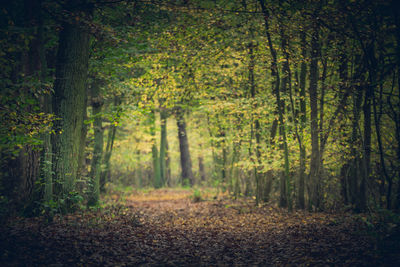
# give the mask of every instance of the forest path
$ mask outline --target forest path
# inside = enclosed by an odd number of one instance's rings
[[[344,214],[336,215],[320,213],[295,212],[289,213],[271,206],[254,207],[254,203],[245,200],[235,201],[228,199],[192,202],[193,191],[187,190],[160,189],[145,193],[138,192],[121,196],[112,194],[110,199],[119,199],[118,203],[108,200],[109,205],[101,211],[81,213],[55,218],[54,223],[46,224],[39,218],[17,220],[0,234],[0,259],[3,266],[200,266],[272,266],[294,265],[329,266],[378,266],[381,260],[375,250],[371,237],[361,234],[360,221],[353,216]]]

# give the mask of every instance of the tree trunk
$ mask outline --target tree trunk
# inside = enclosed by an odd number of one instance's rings
[[[200,153],[198,155],[198,162],[199,170],[200,180],[201,182],[205,182],[206,178],[206,176],[204,164],[204,159],[202,155],[203,155],[202,146],[200,142],[199,145],[199,149]]]
[[[39,177],[40,171],[40,154],[36,148],[32,145],[24,145],[18,156],[18,177],[10,177],[17,181],[15,189],[16,203],[18,205],[18,209],[24,209],[24,212],[31,213],[30,206],[36,201],[41,200],[39,194],[36,194],[43,188],[37,188],[36,183]],[[34,77],[41,80],[40,73],[41,69],[40,60],[40,51],[43,45],[41,38],[43,37],[35,33],[35,37],[31,40],[29,40],[29,47],[27,51],[22,53],[22,72],[25,77]],[[24,7],[25,16],[24,21],[24,27],[28,27],[37,26],[37,20],[40,20],[41,1],[36,0],[32,1],[24,0]],[[29,86],[24,87],[20,89],[25,93],[27,97],[36,98]],[[33,105],[28,105],[24,108],[27,113],[32,112]]]
[[[155,129],[156,119],[155,115],[155,111],[150,112],[150,133],[152,137],[152,143],[153,141],[152,147],[152,151],[153,171],[153,185],[155,188],[159,188],[162,186],[161,181],[160,165],[160,161],[158,153],[157,145],[155,135],[156,137]]]
[[[305,181],[306,173],[305,175],[306,163],[306,152],[304,144],[302,142],[304,135],[304,131],[306,124],[307,120],[306,107],[306,79],[307,67],[305,61],[307,56],[306,43],[306,35],[304,29],[300,33],[302,52],[302,59],[300,67],[300,118],[299,140],[300,150],[300,157],[299,180],[298,203],[300,210],[305,208]]]
[[[143,175],[142,168],[141,157],[141,153],[140,149],[137,149],[136,152],[136,164],[135,169],[135,181],[136,185],[138,188],[142,188],[143,186]]]
[[[86,149],[87,145],[86,143],[87,141],[87,134],[89,126],[87,124],[83,123],[80,136],[80,144],[79,151],[78,164],[78,168],[76,178],[79,180],[84,180],[83,176],[84,177],[88,177],[87,170],[87,164],[88,166],[87,159]],[[85,86],[86,87],[84,99],[84,111],[82,115],[83,122],[88,119],[87,109],[88,103],[88,88],[89,87]],[[78,184],[77,191],[81,192],[85,189],[83,184]]]
[[[249,67],[248,65],[249,73],[250,95],[254,102],[253,105],[253,109],[256,110],[257,108],[257,102],[255,101],[256,93],[256,86],[254,77],[255,59],[254,51],[255,45],[252,41],[249,44]],[[255,148],[256,162],[257,165],[261,165],[261,149],[260,145],[261,139],[260,126],[259,119],[252,114],[252,121],[253,125],[251,125],[251,138],[252,140],[255,136],[256,146]],[[256,205],[258,205],[262,198],[262,187],[260,178],[261,178],[259,171],[259,167],[255,166],[253,169],[255,178],[256,188]],[[251,32],[252,34],[252,29]]]
[[[375,124],[376,136],[378,144],[379,154],[380,160],[380,164],[385,178],[388,183],[388,189],[386,197],[387,201],[387,205],[386,207],[387,209],[391,209],[391,194],[392,190],[393,182],[392,178],[389,175],[387,171],[386,166],[382,141],[380,125],[381,117],[381,115],[378,115],[377,105],[374,93],[372,97],[373,98],[373,102],[374,120]],[[382,99],[383,87],[381,83],[380,88],[380,101],[378,101],[382,104]],[[379,114],[382,114],[382,105],[379,111]]]
[[[368,64],[369,82],[365,87],[365,93],[363,107],[364,122],[363,153],[363,161],[364,169],[361,181],[359,190],[358,203],[358,207],[359,211],[365,211],[367,207],[366,190],[366,184],[369,180],[371,169],[371,115],[372,97],[374,93],[375,86],[376,80],[376,70],[375,47],[373,40],[368,49],[368,55],[366,55]]]
[[[176,111],[177,124],[178,128],[178,135],[180,152],[181,172],[181,184],[185,185],[185,180],[187,180],[190,186],[194,186],[194,179],[192,171],[192,165],[189,148],[186,126],[183,109],[179,106]]]
[[[104,168],[100,176],[100,191],[103,192],[105,191],[105,185],[106,183],[109,179],[111,168],[110,164],[110,160],[112,155],[113,147],[114,142],[117,128],[116,124],[112,123],[111,122],[108,132],[106,148],[104,154],[103,162]],[[114,98],[114,107],[118,107],[121,103],[120,97],[116,96]]]
[[[51,137],[50,133],[43,133],[43,149],[40,157],[41,159],[40,167],[41,169],[40,171],[43,178],[45,184],[44,189],[43,200],[48,203],[53,200],[53,189],[52,166],[52,160],[53,162],[52,152]],[[41,82],[45,81],[47,73],[47,68],[46,53],[45,48],[43,42],[43,35],[44,31],[42,18],[39,19],[38,37],[40,41],[39,57],[40,63],[40,78]],[[52,114],[52,97],[50,92],[46,92],[42,98],[42,109],[44,113],[48,114]]]
[[[313,208],[317,210],[321,210],[321,196],[320,165],[320,156],[318,126],[318,95],[317,91],[318,73],[318,60],[320,48],[319,45],[319,30],[316,22],[314,21],[312,37],[311,44],[311,52],[310,75],[309,95],[310,97],[310,105],[311,113],[310,111],[311,133],[311,147],[312,145],[310,168],[310,175],[311,189],[310,200],[311,204],[310,208]]]
[[[280,101],[280,106],[278,103],[279,114],[280,128],[280,132],[282,139],[283,143],[284,161],[284,175],[281,181],[281,201],[282,207],[287,207],[290,211],[292,210],[291,191],[291,182],[289,170],[290,169],[289,162],[289,154],[286,133],[286,128],[284,120],[285,110],[285,101],[277,93],[277,101]],[[281,26],[280,28],[281,42],[281,46],[285,59],[283,63],[283,73],[281,90],[283,94],[287,94],[287,90],[291,93],[291,74],[289,62],[288,42],[288,38],[285,33]],[[294,109],[293,114],[294,116]]]
[[[166,161],[166,171],[165,175],[166,183],[167,186],[171,186],[172,181],[171,180],[171,167],[169,153],[169,144],[167,139],[166,142],[166,151],[165,155]]]
[[[272,59],[271,64],[271,75],[274,79],[273,83],[272,84],[275,95],[279,90],[280,86],[280,79],[278,70],[277,59],[277,54],[273,46],[269,28],[269,12],[266,7],[265,4],[265,0],[259,0],[259,1],[262,11],[264,18],[264,23],[266,35],[268,41],[268,45]],[[271,145],[273,145],[274,144],[278,126],[278,119],[275,118],[273,122],[271,127],[270,140]]]
[[[75,184],[78,167],[79,152],[83,122],[83,116],[85,105],[85,88],[88,68],[89,48],[89,34],[82,26],[75,24],[64,22],[60,33],[58,53],[57,57],[56,78],[54,88],[54,96],[53,109],[54,113],[59,120],[56,120],[54,126],[55,134],[52,141],[53,145],[54,162],[53,166],[54,180],[57,186],[56,194],[62,199],[67,199],[65,207],[66,211],[70,209],[72,204],[69,198],[71,192],[75,192]]]
[[[275,84],[274,93],[276,97],[277,106],[279,123],[279,130],[283,143],[282,149],[284,153],[284,172],[282,176],[281,175],[280,203],[279,203],[281,207],[287,207],[291,210],[291,206],[289,205],[287,191],[287,185],[289,182],[289,165],[288,150],[286,136],[286,131],[284,123],[284,103],[280,95],[280,80],[277,62],[277,54],[275,49],[274,49],[269,29],[269,13],[265,5],[264,0],[259,0],[262,10],[264,17],[264,21],[266,34],[270,51],[272,57],[271,68],[271,74],[275,80]],[[287,80],[284,81],[287,83]]]
[[[161,103],[160,112],[161,130],[160,151],[160,186],[164,186],[167,179],[166,178],[167,174],[166,163],[167,157],[166,159],[167,141],[167,113],[164,107],[163,108]]]
[[[104,103],[100,91],[100,86],[99,81],[94,80],[92,87],[92,97],[91,101],[92,107],[92,115],[94,118],[93,126],[94,130],[94,136],[93,157],[91,165],[90,176],[90,186],[89,184],[90,191],[88,201],[88,206],[93,206],[97,205],[99,200],[100,194],[100,183],[101,167],[103,152],[103,132],[101,112]]]
[[[397,145],[396,154],[399,163],[400,161],[400,105],[400,101],[398,101],[396,106],[394,107],[391,101],[390,97],[387,97],[387,101],[390,107],[392,114],[392,119],[395,125],[396,131],[395,129],[395,134]],[[399,5],[398,1],[392,1],[391,5],[393,13],[393,18],[396,28],[395,37],[396,35],[396,43],[397,47],[400,47],[400,22]],[[400,100],[400,49],[396,49],[396,57],[397,87],[397,91],[398,89],[397,96]],[[397,211],[400,212],[400,181],[398,181],[397,189],[396,206]],[[397,165],[397,176],[400,177],[400,167]]]
[[[359,87],[356,93],[353,97],[353,111],[352,132],[350,141],[351,155],[351,162],[349,174],[347,180],[348,195],[347,199],[350,200],[350,203],[355,206],[357,205],[358,197],[358,186],[361,175],[360,170],[360,158],[359,153],[360,145],[359,126],[358,124],[360,120],[360,114],[362,99],[362,92]]]

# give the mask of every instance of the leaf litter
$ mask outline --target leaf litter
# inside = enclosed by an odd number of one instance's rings
[[[101,210],[56,217],[52,223],[44,223],[43,218],[17,218],[3,228],[0,234],[0,254],[1,266],[395,266],[399,261],[398,250],[387,253],[381,249],[375,236],[367,233],[366,225],[358,217],[348,213],[312,213],[301,211],[289,212],[270,205],[256,207],[250,199],[233,200],[226,197],[221,199],[193,202],[190,198],[191,191],[187,190],[159,189],[146,193],[133,193],[125,197],[124,202],[109,201],[108,206]]]

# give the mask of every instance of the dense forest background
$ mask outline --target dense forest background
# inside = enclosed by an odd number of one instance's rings
[[[241,0],[230,1],[216,0],[121,1],[117,0],[18,0],[0,4],[0,164],[0,212],[2,219],[19,213],[28,216],[71,212],[83,206],[99,206],[100,193],[121,185],[136,187],[212,186],[228,192],[234,197],[254,197],[256,204],[270,202],[289,209],[307,209],[311,211],[348,210],[359,212],[386,210],[397,213],[400,209],[400,10],[397,1],[369,0],[289,1]]]

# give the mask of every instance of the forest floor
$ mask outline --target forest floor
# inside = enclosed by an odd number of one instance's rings
[[[255,207],[253,200],[232,200],[226,196],[215,199],[209,194],[203,192],[202,197],[209,200],[195,201],[193,190],[177,189],[161,189],[147,192],[117,193],[109,195],[105,201],[105,207],[97,211],[87,211],[61,217],[57,216],[51,223],[45,223],[42,218],[15,218],[7,226],[3,226],[0,235],[0,266],[7,266],[300,266],[400,266],[399,245],[399,233],[388,236],[369,229],[366,215],[311,213],[300,211],[290,213],[270,205]]]

